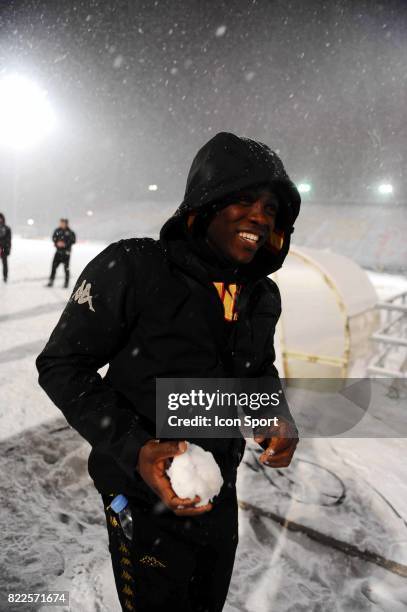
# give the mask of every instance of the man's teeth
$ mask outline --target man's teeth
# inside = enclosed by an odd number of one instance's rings
[[[239,236],[247,240],[254,242],[258,242],[259,240],[259,236],[255,234],[244,232],[239,232]]]

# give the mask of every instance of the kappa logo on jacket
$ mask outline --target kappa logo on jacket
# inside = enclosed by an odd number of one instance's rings
[[[72,299],[80,304],[88,303],[89,307],[91,311],[95,312],[92,301],[92,297],[90,293],[91,291],[91,283],[86,283],[86,278],[80,286],[73,295]]]

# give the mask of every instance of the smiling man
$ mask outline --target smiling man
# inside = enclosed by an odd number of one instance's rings
[[[272,340],[281,309],[278,288],[268,275],[280,268],[288,252],[293,225],[299,212],[300,196],[277,155],[261,143],[225,132],[217,134],[197,153],[188,176],[184,201],[162,228],[159,240],[131,239],[112,244],[85,268],[61,317],[37,363],[40,383],[71,424],[92,446],[88,469],[104,501],[109,535],[109,546],[118,593],[123,610],[197,612],[221,612],[227,595],[237,542],[236,472],[246,444],[243,439],[201,439],[196,442],[212,452],[221,469],[224,485],[213,502],[196,508],[197,499],[179,499],[165,473],[170,459],[186,450],[185,441],[159,441],[155,439],[155,377],[177,378],[278,377]],[[299,439],[286,402],[279,403],[279,425],[268,434],[254,438],[264,448],[259,460],[271,467],[288,467]],[[129,543],[108,504],[117,492],[127,495],[133,516],[134,534]],[[103,379],[97,371],[108,362],[109,370]]]

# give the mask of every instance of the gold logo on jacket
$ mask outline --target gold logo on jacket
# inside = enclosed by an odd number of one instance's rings
[[[167,566],[153,556],[147,555],[146,555],[141,558],[140,558],[139,562],[145,565],[152,567],[160,567],[164,568]]]
[[[229,284],[222,282],[213,282],[214,285],[224,306],[224,316],[227,321],[234,321],[238,319],[238,314],[236,309],[237,299],[240,291],[241,285],[233,284]]]

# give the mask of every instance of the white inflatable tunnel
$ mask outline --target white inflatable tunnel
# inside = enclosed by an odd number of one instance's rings
[[[379,325],[379,314],[375,307],[377,300],[376,292],[366,272],[350,259],[332,252],[292,246],[282,269],[272,276],[278,285],[281,293],[282,303],[282,313],[276,332],[276,363],[281,377],[290,378],[342,378],[350,376],[363,376],[364,368],[371,352],[369,338]]]

